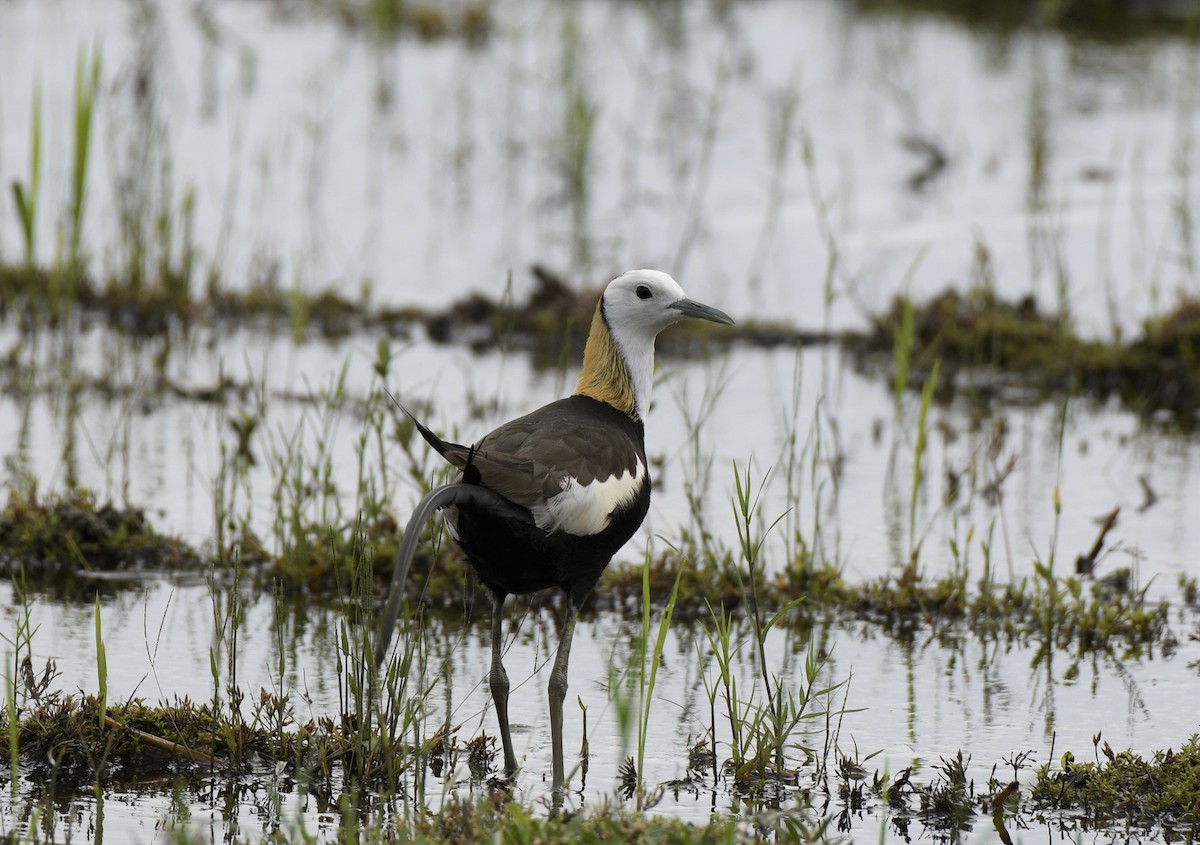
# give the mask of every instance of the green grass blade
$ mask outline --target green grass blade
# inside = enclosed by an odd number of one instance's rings
[[[102,734],[105,727],[105,722],[107,702],[107,668],[106,653],[102,633],[101,610],[98,593],[95,599],[95,609],[94,613],[95,623],[96,654],[98,681],[98,725]]]
[[[30,146],[30,164],[29,181],[27,186],[15,180],[10,184],[21,228],[27,266],[32,268],[36,254],[36,226],[37,208],[40,189],[41,161],[41,100],[40,81],[35,81],[33,95]]]
[[[939,374],[940,361],[935,361],[932,373],[923,388],[918,421],[917,440],[915,450],[912,486],[910,505],[909,534],[909,564],[913,563],[917,547],[915,531],[917,504],[921,479],[923,458],[927,443],[927,419],[928,411]]]
[[[18,656],[14,653],[10,667],[10,672],[6,678],[6,699],[10,773],[10,782],[14,798],[17,793],[17,788],[20,778],[16,775],[19,771],[19,733],[16,682]]]
[[[76,282],[80,271],[80,248],[82,240],[82,223],[85,204],[89,156],[96,94],[99,86],[100,58],[98,49],[93,48],[90,65],[84,50],[80,51],[77,61],[75,101],[74,139],[70,212],[71,223],[68,259],[68,266],[72,283]]]

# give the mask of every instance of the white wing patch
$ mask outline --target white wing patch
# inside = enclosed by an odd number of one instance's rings
[[[600,533],[608,526],[609,516],[620,507],[633,502],[645,482],[646,468],[639,458],[632,473],[625,471],[620,476],[612,476],[603,481],[595,480],[588,484],[579,484],[574,477],[566,477],[562,483],[562,492],[552,497],[544,504],[533,509],[535,525],[548,532],[562,531],[575,536],[588,536]]]

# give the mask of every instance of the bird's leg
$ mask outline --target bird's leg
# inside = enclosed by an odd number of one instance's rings
[[[578,609],[573,601],[569,600],[559,645],[548,686],[552,747],[552,792],[557,797],[561,797],[564,787],[564,762],[562,744],[563,708],[567,687],[567,670],[570,650]]]
[[[503,748],[505,765],[505,776],[510,777],[515,773],[517,766],[510,730],[508,715],[508,701],[510,685],[506,671],[502,663],[502,619],[503,597],[496,596],[493,606],[492,625],[492,659],[489,677],[489,685],[498,720]]]

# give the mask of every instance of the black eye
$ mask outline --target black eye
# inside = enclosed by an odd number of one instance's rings
[[[652,298],[653,294],[649,286],[642,284],[637,286],[636,293],[639,298],[644,300]]]

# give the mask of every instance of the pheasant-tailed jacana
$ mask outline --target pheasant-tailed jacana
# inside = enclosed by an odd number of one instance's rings
[[[563,787],[562,723],[569,654],[578,611],[616,551],[634,534],[648,512],[651,485],[645,452],[643,420],[650,404],[655,338],[661,330],[688,317],[729,324],[734,321],[723,312],[688,299],[673,278],[657,270],[633,270],[610,281],[595,309],[575,394],[503,424],[470,447],[444,441],[414,418],[417,429],[434,449],[461,472],[458,481],[433,490],[419,503],[404,533],[383,618],[377,663],[385,657],[399,611],[406,572],[424,523],[438,509],[445,508],[445,523],[494,599],[489,685],[499,724],[507,776],[518,768],[508,721],[509,681],[501,660],[503,603],[506,597],[558,586],[566,593],[567,607],[560,642],[548,685],[553,766],[552,791],[559,796]]]

